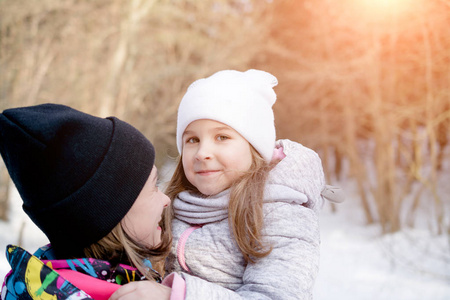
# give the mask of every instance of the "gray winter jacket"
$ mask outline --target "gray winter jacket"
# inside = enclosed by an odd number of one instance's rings
[[[320,158],[315,152],[297,143],[282,139],[280,143],[286,156],[270,173],[265,192],[263,209],[264,215],[264,240],[274,248],[269,255],[252,263],[246,263],[230,231],[227,216],[227,208],[229,191],[225,191],[213,197],[203,198],[182,191],[174,202],[175,218],[173,222],[173,246],[167,262],[167,272],[180,272],[186,283],[186,299],[312,299],[312,290],[319,266],[319,246],[320,242],[318,217],[317,212],[323,201],[321,194],[325,187],[324,176]],[[188,236],[183,249],[180,237],[186,229],[199,224],[203,225]],[[186,269],[180,265],[184,257]]]

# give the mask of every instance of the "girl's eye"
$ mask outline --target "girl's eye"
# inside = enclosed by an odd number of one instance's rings
[[[220,141],[224,141],[228,139],[229,139],[229,137],[224,135],[219,135],[218,137],[217,135],[217,140]]]
[[[188,138],[186,141],[187,144],[191,143],[195,143],[199,142],[199,139],[195,137],[191,137],[193,138]]]

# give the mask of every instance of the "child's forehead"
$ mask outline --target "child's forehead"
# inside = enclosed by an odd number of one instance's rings
[[[243,137],[241,133],[232,127],[224,123],[215,120],[205,119],[199,119],[201,120],[196,120],[190,123],[186,128],[183,134],[183,139],[187,136],[200,135],[210,135],[225,134],[231,136],[237,136],[241,137],[248,142],[248,140],[244,137]]]
[[[202,130],[200,129],[207,130],[234,130],[233,128],[226,124],[215,120],[209,119],[199,119],[191,122],[186,128],[184,132],[186,133],[186,132],[194,130]]]

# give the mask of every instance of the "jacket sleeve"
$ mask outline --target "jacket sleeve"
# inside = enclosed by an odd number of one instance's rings
[[[266,213],[265,240],[272,245],[272,252],[267,256],[247,265],[243,278],[243,285],[234,292],[199,278],[183,273],[182,275],[186,283],[186,300],[197,299],[312,299],[312,292],[319,265],[319,246],[320,242],[318,218],[315,212],[311,209],[297,204],[280,203],[272,206],[270,211]]]

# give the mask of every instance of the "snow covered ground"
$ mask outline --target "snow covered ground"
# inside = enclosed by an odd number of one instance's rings
[[[363,221],[362,214],[358,207],[358,203],[348,198],[346,203],[339,205],[337,213],[332,214],[329,208],[325,207],[321,217],[321,266],[315,289],[315,300],[339,299],[384,300],[439,300],[450,299],[450,250],[449,237],[441,236],[431,236],[428,231],[410,229],[390,235],[380,235],[380,228],[376,225],[366,226]]]
[[[365,226],[362,212],[358,200],[349,196],[345,203],[338,205],[337,213],[332,213],[329,206],[325,206],[321,214],[321,232],[322,236],[321,259],[321,266],[315,289],[315,300],[337,300],[341,299],[352,300],[392,300],[439,300],[450,299],[450,244],[449,237],[441,236],[433,236],[427,231],[416,229],[406,230],[395,234],[382,236],[377,225]],[[22,246],[31,251],[47,242],[46,238],[28,219],[21,209],[21,201],[15,191],[12,196],[11,223],[0,222],[0,248],[2,253],[9,242],[17,245],[19,233],[22,229],[23,242]],[[10,269],[3,253],[0,257],[0,276],[2,279]]]

